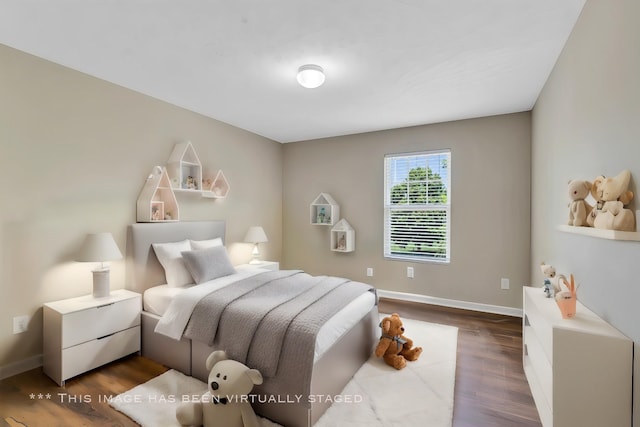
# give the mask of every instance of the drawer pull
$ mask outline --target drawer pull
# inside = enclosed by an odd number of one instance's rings
[[[107,304],[102,305],[95,307],[98,309],[110,306],[116,304],[114,303],[109,303]]]
[[[97,338],[97,340],[101,340],[112,336],[116,334],[114,333],[113,333]]]

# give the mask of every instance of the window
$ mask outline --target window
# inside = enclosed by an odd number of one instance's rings
[[[451,150],[385,155],[384,256],[387,258],[417,261],[429,261],[450,262],[450,207],[451,189],[450,185],[451,159]]]

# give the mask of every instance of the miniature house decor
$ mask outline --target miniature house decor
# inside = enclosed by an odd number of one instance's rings
[[[191,143],[188,141],[176,144],[171,154],[167,164],[167,169],[171,184],[174,190],[179,191],[201,191],[202,179],[202,167],[199,159]]]
[[[317,225],[333,225],[339,220],[339,206],[329,194],[325,193],[321,193],[312,203],[310,206],[310,223]]]
[[[203,178],[202,197],[209,198],[226,198],[230,188],[229,184],[222,170],[219,170],[214,178]]]
[[[346,219],[341,219],[331,230],[331,250],[338,252],[353,252],[355,249],[355,231],[347,221]]]
[[[155,166],[146,180],[143,188],[137,200],[137,222],[148,222],[179,221],[179,210],[178,205],[166,168]]]

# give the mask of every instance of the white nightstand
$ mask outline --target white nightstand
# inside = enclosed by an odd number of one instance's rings
[[[44,363],[44,372],[58,384],[63,387],[65,380],[140,350],[140,330],[141,294],[122,289],[112,291],[109,297],[95,298],[91,295],[48,303],[43,305]]]
[[[260,268],[275,271],[279,270],[279,262],[271,261],[263,261],[259,264],[244,264],[236,266],[238,268],[244,269],[249,268]]]

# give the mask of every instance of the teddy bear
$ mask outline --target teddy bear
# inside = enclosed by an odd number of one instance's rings
[[[380,326],[382,329],[382,334],[375,350],[375,357],[382,357],[387,364],[399,370],[405,367],[407,361],[414,361],[418,359],[423,350],[422,347],[413,347],[413,341],[402,334],[405,330],[402,321],[396,312],[382,319]]]
[[[592,185],[590,182],[581,180],[570,180],[568,183],[568,190],[571,201],[569,205],[569,218],[568,225],[575,226],[587,226],[587,218],[592,209],[591,205],[584,200],[589,195]]]
[[[562,284],[566,277],[562,274],[557,274],[554,267],[543,262],[542,261],[540,268],[545,278],[544,281],[543,290],[547,298],[551,298],[563,290]]]
[[[181,403],[176,410],[176,418],[181,426],[201,425],[205,427],[259,427],[258,419],[250,404],[247,394],[253,389],[254,385],[262,384],[263,378],[258,370],[249,368],[240,362],[228,359],[225,352],[219,350],[212,353],[208,356],[205,366],[210,372],[208,378],[208,390],[198,401]]]
[[[623,208],[633,200],[633,192],[629,191],[628,187],[630,179],[630,171],[624,170],[617,175],[618,176],[606,178],[602,176],[597,177],[592,184],[591,193],[597,203],[587,220],[594,228],[625,231],[635,231],[635,218],[633,212],[629,209]]]

